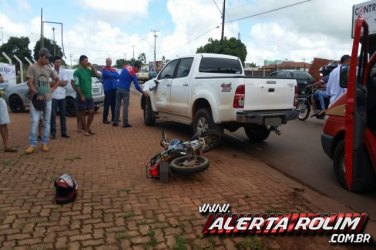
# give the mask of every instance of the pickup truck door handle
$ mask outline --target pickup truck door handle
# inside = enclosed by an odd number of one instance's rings
[[[171,85],[171,83],[167,83],[167,85],[165,86],[170,87]]]
[[[189,84],[188,83],[184,83],[183,86],[188,86]]]

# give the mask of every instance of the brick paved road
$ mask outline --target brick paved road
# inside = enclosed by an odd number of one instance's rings
[[[187,140],[190,134],[188,127],[169,123],[163,123],[156,127],[150,128],[144,126],[137,96],[132,95],[130,118],[132,128],[115,128],[101,123],[101,112],[96,115],[93,128],[95,136],[85,137],[75,131],[75,119],[70,118],[68,122],[71,139],[59,138],[49,144],[50,153],[37,152],[29,157],[22,152],[28,144],[29,115],[25,114],[11,114],[12,123],[10,127],[11,143],[18,146],[21,152],[15,155],[0,153],[0,249],[164,249],[168,248],[183,249],[311,249],[340,248],[328,245],[328,236],[304,237],[224,237],[202,237],[201,230],[207,218],[197,213],[197,207],[204,203],[231,203],[232,212],[308,212],[341,212],[350,210],[286,177],[257,159],[243,153],[231,145],[224,145],[219,149],[207,154],[211,161],[209,170],[193,177],[185,178],[173,178],[166,184],[150,179],[146,179],[144,165],[153,154],[160,151],[159,140],[161,127],[167,128],[169,139],[176,136]],[[79,181],[79,196],[75,203],[62,206],[53,204],[53,179],[66,172],[72,174]]]

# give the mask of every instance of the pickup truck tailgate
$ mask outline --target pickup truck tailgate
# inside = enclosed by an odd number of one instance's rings
[[[295,92],[296,80],[292,79],[275,79],[249,78],[245,78],[245,94],[244,111],[271,110],[285,110],[294,108],[294,98]]]

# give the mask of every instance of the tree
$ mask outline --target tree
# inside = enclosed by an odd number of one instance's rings
[[[144,52],[142,53],[138,56],[138,60],[145,64],[146,62],[146,56]]]
[[[223,54],[236,56],[240,58],[240,59],[243,63],[244,64],[247,54],[247,50],[245,45],[240,40],[233,37],[229,38],[228,40],[226,36],[223,41],[218,40],[214,40],[211,38],[209,39],[207,44],[197,49],[197,53],[210,53]]]
[[[136,60],[133,58],[130,60],[120,59],[116,60],[116,67],[118,68],[122,68],[126,65],[134,65],[134,64]]]
[[[251,67],[255,67],[253,68],[257,67],[256,63],[253,62],[248,65]]]
[[[48,49],[51,55],[54,56],[54,46],[53,41],[47,38],[44,38],[44,47]],[[37,60],[39,56],[39,52],[41,48],[40,44],[40,40],[39,39],[35,45],[33,52],[33,56],[35,60]],[[59,45],[55,44],[56,55],[62,57],[63,55],[61,47]],[[65,64],[64,60],[62,60],[63,62],[61,63]]]
[[[4,43],[4,44],[0,46],[0,53],[1,55],[4,51],[8,56],[12,58],[15,54],[22,62],[27,63],[27,62],[24,57],[31,58],[31,52],[28,47],[30,42],[29,38],[27,37],[10,37],[7,43]]]

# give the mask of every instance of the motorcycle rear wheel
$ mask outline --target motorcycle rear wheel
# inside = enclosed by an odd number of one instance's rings
[[[201,172],[205,170],[209,167],[209,159],[203,156],[198,156],[195,160],[192,156],[188,155],[189,156],[183,156],[176,158],[172,161],[170,165],[172,173],[178,175],[190,175],[195,174]]]
[[[304,121],[309,117],[311,109],[311,105],[306,101],[303,106],[301,110],[300,111],[298,118],[299,120]]]

